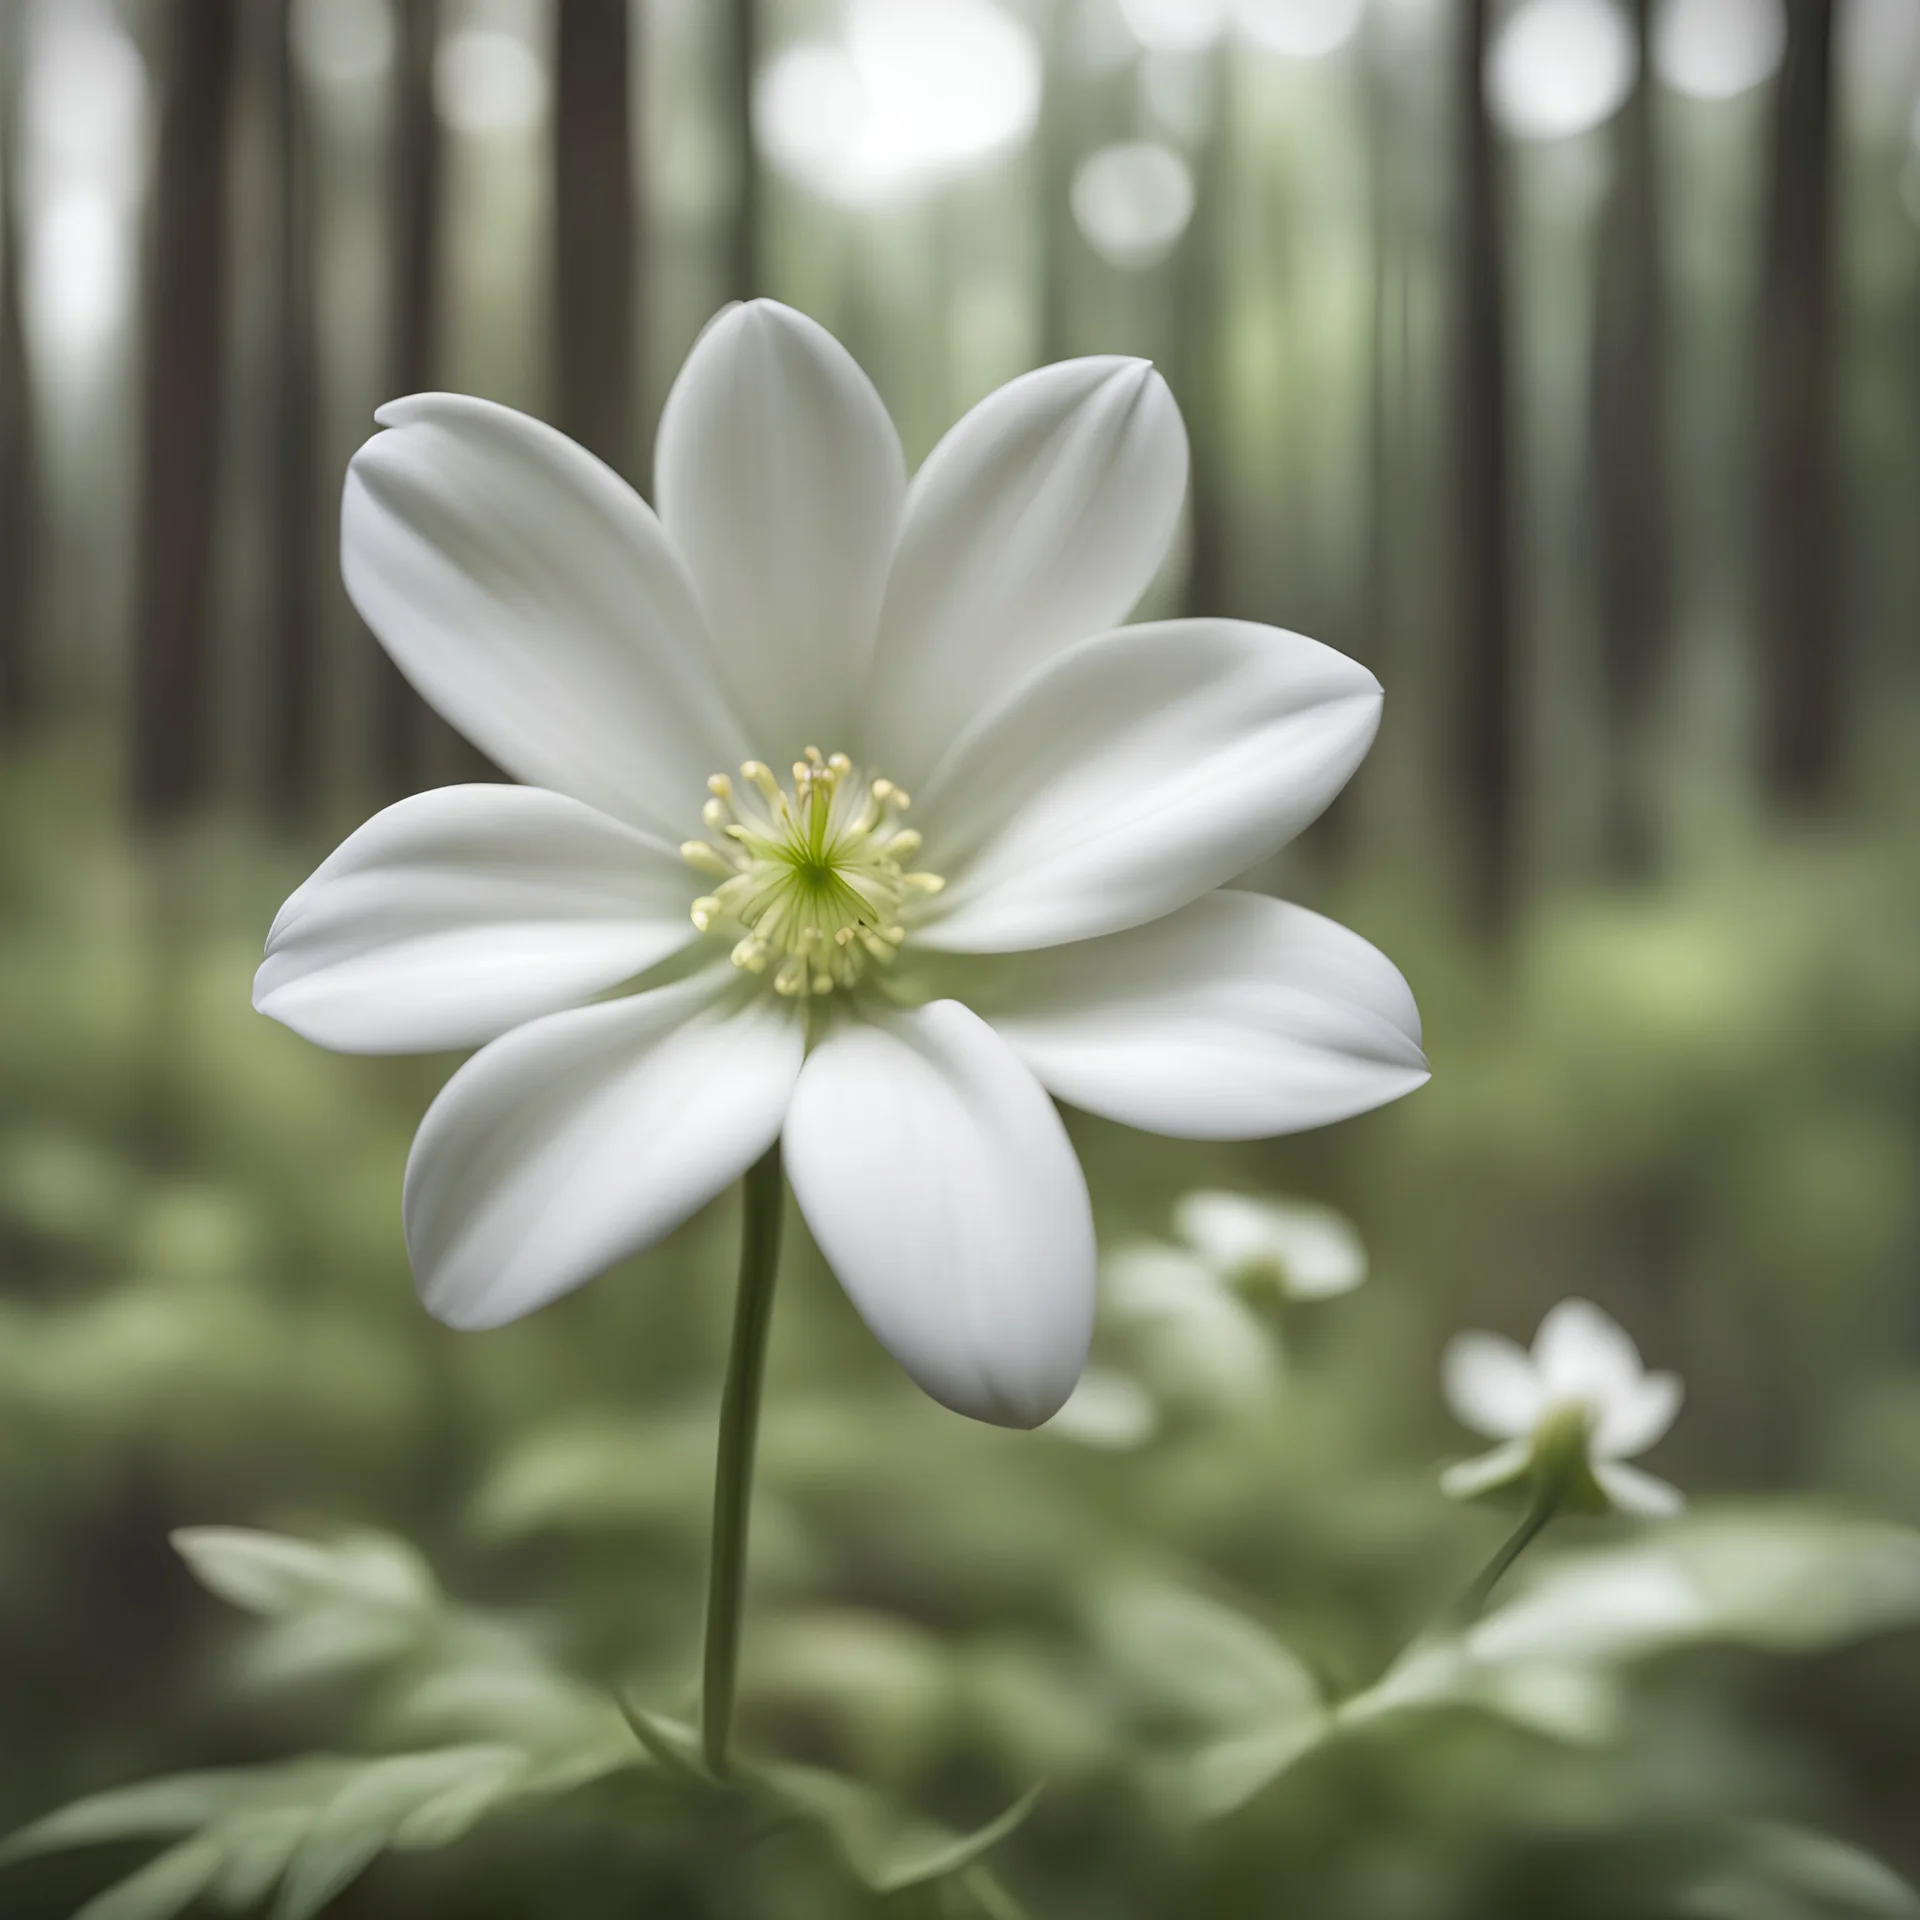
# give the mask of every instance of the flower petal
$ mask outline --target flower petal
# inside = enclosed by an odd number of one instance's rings
[[[787,1167],[796,1199],[820,1248],[875,1336],[930,1395],[956,1411],[999,1424],[1031,1428],[1065,1403],[1086,1361],[1094,1310],[1094,1235],[1084,1178],[1053,1104],[1005,1045],[968,1009],[949,1001],[835,1030],[810,1054],[795,1092],[785,1134]]]
[[[1625,1514],[1647,1518],[1668,1518],[1684,1511],[1685,1496],[1672,1485],[1638,1469],[1615,1461],[1595,1461],[1592,1469],[1595,1479],[1616,1508]]]
[[[869,661],[906,489],[905,463],[895,429],[870,381],[840,343],[809,318],[769,299],[727,309],[700,337],[668,396],[658,434],[656,496],[662,522],[684,555],[699,590],[725,677],[761,757],[780,767],[812,742],[829,753],[846,744],[856,695]]]
[[[1448,1344],[1442,1359],[1442,1383],[1447,1402],[1463,1424],[1490,1437],[1508,1439],[1530,1434],[1547,1406],[1531,1359],[1516,1343],[1495,1334],[1467,1332],[1455,1336]]]
[[[1188,459],[1185,431],[1167,385],[1146,361],[1099,356],[1042,368],[1001,387],[958,422],[929,456],[912,484],[882,616],[863,746],[883,771],[911,786],[933,768],[953,734],[1035,666],[1069,644],[1120,623],[1150,584],[1170,544],[1185,490]]]
[[[692,583],[649,508],[616,474],[556,430],[502,406],[466,396],[427,394],[391,402],[375,415],[388,430],[367,441],[350,464],[342,505],[342,567],[352,601],[405,675],[430,703],[507,771],[678,841],[696,825],[707,776],[750,751],[721,689]]]
[[[1548,1401],[1584,1401],[1601,1420],[1616,1406],[1634,1399],[1643,1376],[1640,1355],[1629,1335],[1604,1311],[1582,1298],[1561,1300],[1544,1318],[1533,1342],[1533,1359]]]
[[[1529,1472],[1532,1462],[1531,1446],[1525,1439],[1510,1440],[1483,1454],[1452,1464],[1441,1472],[1440,1488],[1447,1497],[1460,1500],[1475,1499],[1486,1493],[1513,1485]]]
[[[404,1208],[408,1244],[421,1297],[435,1316],[461,1329],[499,1326],[548,1303],[626,1256],[658,1242],[743,1173],[777,1138],[802,1060],[805,1036],[796,1013],[722,965],[671,987],[546,1017],[509,1033],[474,1056],[448,1082],[421,1125],[407,1165]]]
[[[1393,964],[1360,937],[1311,911],[1256,895],[1222,890],[1146,927],[1042,953],[957,959],[930,968],[929,978],[959,995],[990,1021],[1052,1093],[1074,1105],[1147,1131],[1200,1140],[1257,1138],[1328,1124],[1399,1098],[1429,1078],[1413,998]]]
[[[1593,1450],[1598,1457],[1616,1459],[1634,1456],[1654,1445],[1669,1430],[1683,1400],[1683,1384],[1676,1374],[1662,1371],[1643,1375],[1632,1392],[1605,1407],[1599,1415],[1593,1437]]]
[[[452,787],[415,795],[384,810],[349,837],[288,900],[273,924],[254,986],[254,1006],[320,1045],[369,1054],[476,1046],[531,1018],[578,1003],[664,959],[695,937],[687,910],[694,887],[677,851],[578,802],[544,790],[489,784]]]
[[[1032,675],[953,749],[922,795],[915,823],[926,833],[926,863],[950,881],[936,914],[916,936],[918,943],[953,951],[1029,950],[1117,931],[1166,915],[1239,874],[1289,841],[1325,807],[1361,762],[1378,726],[1382,689],[1367,669],[1310,639],[1251,623],[1194,619],[1122,629],[1083,643]]]
[[[1265,1199],[1230,1191],[1202,1190],[1188,1193],[1175,1205],[1174,1224],[1179,1236],[1228,1276],[1264,1279],[1293,1299],[1324,1299],[1350,1291],[1364,1282],[1368,1265],[1364,1246],[1351,1222],[1332,1209],[1305,1203]]]

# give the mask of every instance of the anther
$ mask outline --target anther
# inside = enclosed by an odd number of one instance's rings
[[[738,870],[736,865],[708,843],[700,840],[688,840],[679,849],[683,861],[697,870],[723,877],[731,876]]]

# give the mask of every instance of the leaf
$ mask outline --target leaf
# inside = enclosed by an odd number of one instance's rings
[[[1786,1920],[1902,1920],[1920,1913],[1920,1895],[1881,1861],[1831,1837],[1783,1825],[1765,1824],[1741,1829],[1735,1843],[1737,1857],[1684,1893],[1680,1909],[1697,1920],[1754,1920],[1763,1915]]]
[[[199,1829],[251,1791],[254,1778],[241,1771],[211,1771],[168,1777],[90,1796],[62,1808],[14,1834],[0,1848],[0,1865],[42,1853],[127,1839],[156,1837]]]
[[[1307,1720],[1285,1721],[1217,1741],[1182,1755],[1149,1760],[1145,1773],[1150,1790],[1173,1818],[1193,1824],[1224,1817],[1244,1806],[1323,1739],[1334,1723],[1323,1713]]]
[[[220,1827],[226,1859],[210,1897],[225,1911],[237,1913],[249,1912],[261,1904],[281,1877],[314,1818],[314,1806],[309,1803],[251,1813]]]
[[[286,1872],[275,1909],[276,1920],[307,1920],[355,1879],[392,1842],[411,1817],[435,1801],[497,1774],[506,1763],[520,1764],[522,1757],[511,1749],[477,1746],[396,1756],[371,1763],[348,1780],[320,1812],[299,1845]]]
[[[1324,1713],[1317,1683],[1302,1662],[1254,1621],[1224,1605],[1180,1588],[1140,1582],[1103,1595],[1096,1604],[1096,1628],[1109,1654],[1149,1705],[1208,1732],[1249,1731],[1272,1724],[1316,1723]]]
[[[1754,1506],[1696,1514],[1627,1545],[1553,1556],[1516,1578],[1516,1592],[1473,1627],[1466,1644],[1474,1660],[1493,1666],[1542,1663],[1604,1665],[1650,1657],[1678,1646],[1723,1640],[1792,1652],[1830,1646],[1920,1618],[1920,1531],[1787,1507]]]
[[[197,1837],[167,1851],[90,1901],[74,1916],[74,1920],[172,1920],[212,1883],[222,1867],[222,1851],[216,1842]]]
[[[394,1832],[391,1844],[398,1850],[423,1851],[443,1847],[466,1835],[483,1817],[521,1790],[529,1781],[530,1765],[527,1755],[510,1748],[497,1749],[491,1763],[477,1761],[465,1778],[456,1780],[408,1814]]]
[[[418,1554],[405,1543],[383,1535],[361,1533],[333,1543],[318,1543],[256,1530],[226,1527],[180,1528],[170,1538],[194,1574],[214,1594],[245,1610],[273,1617],[330,1603],[390,1612],[425,1612],[437,1605],[438,1593],[431,1574]]]
[[[963,1835],[898,1808],[869,1787],[827,1770],[788,1764],[759,1767],[754,1774],[786,1806],[817,1822],[827,1833],[850,1871],[868,1890],[880,1894],[895,1893],[961,1872],[1015,1830],[1029,1816],[1043,1789],[1037,1784],[995,1819]]]
[[[624,1698],[620,1702],[622,1714],[642,1748],[667,1773],[708,1786],[719,1784],[707,1769],[700,1736],[692,1726],[657,1713]]]

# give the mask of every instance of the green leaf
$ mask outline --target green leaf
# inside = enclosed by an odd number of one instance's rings
[[[1179,1588],[1141,1581],[1100,1595],[1095,1605],[1095,1625],[1109,1655],[1148,1708],[1208,1731],[1223,1733],[1318,1720],[1324,1714],[1318,1686],[1302,1661],[1255,1622],[1227,1606]]]
[[[757,1768],[755,1775],[783,1805],[817,1822],[827,1833],[850,1871],[873,1893],[891,1894],[954,1874],[974,1863],[1026,1820],[1044,1789],[1037,1784],[995,1819],[968,1834],[960,1834],[898,1808],[867,1786],[823,1769],[781,1764]]]
[[[1177,1819],[1195,1824],[1224,1817],[1244,1806],[1321,1741],[1334,1723],[1326,1714],[1295,1720],[1279,1720],[1272,1725],[1218,1740],[1182,1756],[1149,1761],[1146,1780],[1162,1805]]]
[[[650,1710],[624,1698],[619,1703],[632,1733],[646,1752],[666,1773],[711,1787],[718,1784],[707,1768],[699,1734],[694,1727]]]
[[[256,1530],[226,1527],[180,1528],[170,1537],[193,1573],[214,1594],[247,1611],[272,1616],[330,1604],[385,1611],[424,1612],[436,1606],[439,1594],[430,1572],[413,1547],[384,1535],[360,1534],[332,1543],[318,1543]]]
[[[212,1901],[229,1913],[248,1913],[263,1903],[284,1872],[315,1816],[311,1802],[285,1807],[264,1809],[227,1822],[217,1830],[226,1856],[219,1876],[211,1891]]]
[[[522,1757],[511,1749],[477,1746],[396,1756],[371,1763],[354,1774],[319,1812],[289,1864],[275,1909],[276,1920],[307,1920],[355,1879],[391,1843],[411,1819],[434,1802],[497,1777],[509,1761],[518,1766]]]
[[[219,1844],[207,1838],[195,1838],[164,1852],[134,1873],[90,1901],[75,1915],[74,1920],[172,1920],[215,1880],[224,1862]]]
[[[196,1830],[242,1800],[254,1787],[254,1776],[242,1771],[213,1771],[172,1776],[90,1796],[59,1810],[15,1833],[0,1848],[0,1865],[42,1853],[127,1839],[157,1837]]]
[[[1920,1912],[1920,1895],[1880,1861],[1827,1835],[1783,1825],[1765,1824],[1741,1829],[1734,1843],[1735,1858],[1684,1894],[1681,1910],[1698,1920],[1754,1920],[1761,1915],[1787,1920],[1906,1920]]]

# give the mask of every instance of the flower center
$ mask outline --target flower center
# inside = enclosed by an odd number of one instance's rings
[[[908,870],[922,835],[899,824],[910,798],[890,781],[858,773],[844,752],[825,756],[811,746],[793,767],[791,789],[783,788],[764,764],[750,760],[740,767],[742,786],[723,773],[710,777],[703,818],[713,838],[687,841],[680,850],[688,864],[722,883],[692,904],[691,917],[701,931],[738,929],[732,964],[756,975],[772,967],[774,988],[787,996],[822,995],[857,984],[870,964],[891,962],[908,930],[902,922],[914,899],[938,893],[945,883],[938,875]]]

